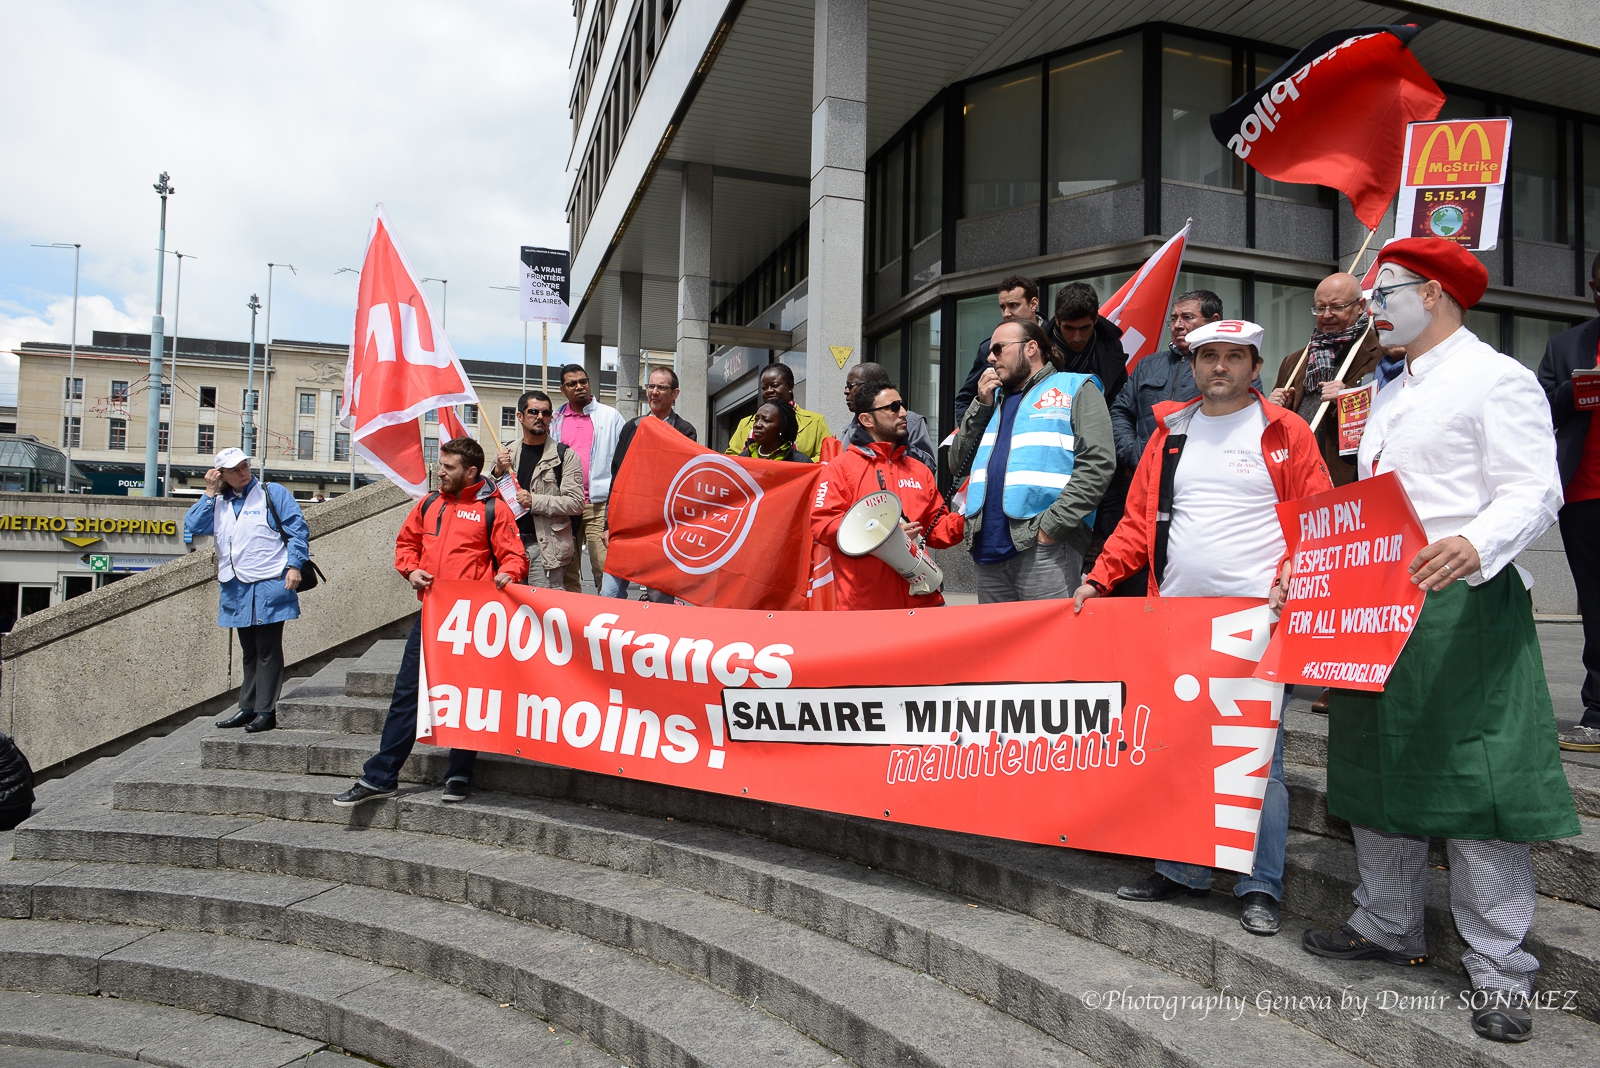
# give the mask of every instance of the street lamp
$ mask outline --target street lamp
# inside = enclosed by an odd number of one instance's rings
[[[183,258],[197,258],[174,250],[173,254],[177,259],[177,274],[175,290],[175,304],[173,330],[173,359],[171,365],[171,384],[170,391],[172,400],[169,406],[169,422],[167,456],[165,468],[165,484],[167,497],[172,494],[171,468],[174,438],[176,431],[176,406],[177,398],[179,315],[181,308],[181,271]]]
[[[522,366],[522,387],[523,393],[527,391],[528,334],[528,323],[524,319],[524,348]],[[496,286],[488,288],[496,290],[515,292],[520,293],[520,288],[516,286]]]
[[[268,454],[270,449],[271,353],[271,327],[273,270],[277,266],[285,266],[297,275],[297,271],[291,264],[277,264],[268,262],[269,274],[268,296],[266,304],[266,336],[264,340],[264,386],[265,408],[263,436],[266,440],[263,449],[260,465],[260,477],[264,483],[267,479],[266,471]]]
[[[153,187],[161,199],[155,310],[152,320],[151,347],[143,496],[148,497],[159,496],[159,438],[160,402],[164,348],[162,308],[162,292],[165,250],[167,198],[175,193],[175,187],[170,184],[168,172],[162,172]]]
[[[74,293],[69,358],[69,375],[67,385],[67,413],[64,419],[63,432],[66,462],[63,481],[62,492],[67,494],[71,488],[73,426],[71,422],[78,410],[78,403],[81,399],[81,392],[76,388],[75,367],[76,332],[79,285],[79,266],[81,251],[81,243],[58,243],[36,244],[32,247],[51,248],[72,248],[74,252]]]
[[[256,320],[261,304],[256,294],[252,294],[247,306],[251,313],[251,324],[247,386],[243,405],[244,451],[253,459],[255,445],[254,414],[255,409],[253,379],[256,336]]]
[[[448,280],[439,278],[423,278],[419,281],[423,283],[434,281],[440,282],[442,287],[441,318],[441,329],[447,330],[447,292]]]

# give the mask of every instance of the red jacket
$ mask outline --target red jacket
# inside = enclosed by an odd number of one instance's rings
[[[1198,399],[1189,402],[1165,401],[1154,407],[1156,426],[1137,467],[1127,497],[1126,512],[1100,554],[1091,574],[1084,579],[1108,590],[1149,563],[1155,554],[1159,487],[1165,447],[1174,428],[1182,434],[1202,402]],[[1280,501],[1289,501],[1334,488],[1319,447],[1307,423],[1292,412],[1267,402],[1258,391],[1251,390],[1262,404],[1267,421],[1260,440],[1266,466]],[[1148,596],[1160,596],[1153,568],[1147,586]]]
[[[899,496],[905,520],[922,525],[926,542],[932,548],[949,548],[962,542],[965,517],[949,513],[937,488],[935,477],[923,463],[907,455],[904,445],[877,442],[849,447],[827,464],[812,513],[813,538],[831,551],[838,610],[894,609],[937,606],[945,603],[940,592],[912,597],[907,583],[894,569],[874,556],[849,557],[837,551],[837,534],[842,518],[859,498],[885,487]]]
[[[413,507],[403,524],[396,541],[395,566],[403,577],[420,568],[438,580],[490,580],[498,573],[507,573],[520,583],[527,575],[527,559],[511,510],[502,499],[496,502],[493,532],[485,531],[486,499],[494,495],[492,484],[482,479],[459,494],[431,494]],[[491,568],[489,549],[491,535],[498,570]]]

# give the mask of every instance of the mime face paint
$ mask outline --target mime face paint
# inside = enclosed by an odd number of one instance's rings
[[[1414,341],[1430,325],[1432,316],[1422,302],[1419,285],[1404,284],[1417,281],[1416,276],[1405,270],[1386,264],[1381,268],[1376,281],[1371,310],[1374,328],[1379,336],[1380,343],[1385,346],[1405,346]],[[1402,286],[1383,294],[1380,290],[1394,286]]]

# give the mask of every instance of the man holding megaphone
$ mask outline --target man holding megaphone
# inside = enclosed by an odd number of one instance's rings
[[[897,389],[882,380],[859,383],[850,396],[850,410],[871,441],[851,445],[827,465],[812,514],[813,538],[831,550],[839,610],[895,609],[939,606],[945,602],[937,589],[940,576],[925,547],[949,548],[962,542],[965,519],[947,511],[932,471],[922,462],[906,454],[907,409]],[[878,528],[891,522],[898,507],[900,532]],[[859,501],[869,507],[854,509]]]

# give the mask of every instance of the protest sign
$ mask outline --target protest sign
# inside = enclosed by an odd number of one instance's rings
[[[1388,473],[1277,506],[1279,519],[1294,565],[1281,618],[1255,675],[1273,683],[1318,685],[1379,693],[1410,635],[1426,593],[1410,582],[1409,564],[1428,539],[1397,475]]]
[[[1351,389],[1341,390],[1337,393],[1337,417],[1339,453],[1343,457],[1353,456],[1358,452],[1362,435],[1370,414],[1379,386],[1374,382]]]
[[[1511,118],[1487,118],[1438,122],[1416,122],[1408,124],[1395,231],[1399,237],[1435,237],[1459,243],[1468,250],[1493,250],[1497,245],[1512,126]]]
[[[564,324],[570,321],[570,253],[566,250],[552,249],[530,246],[520,246],[519,298],[520,320]]]
[[[1578,411],[1592,411],[1600,409],[1600,367],[1590,369],[1582,368],[1574,370],[1571,377],[1573,382],[1574,406]]]
[[[418,738],[432,744],[501,753],[586,771],[840,813],[1033,842],[1250,870],[1270,760],[1276,743],[1282,688],[1251,676],[1268,638],[1268,612],[1259,600],[1194,598],[1094,600],[1077,616],[1060,601],[850,614],[716,610],[597,598],[529,587],[438,581],[424,599]]]

